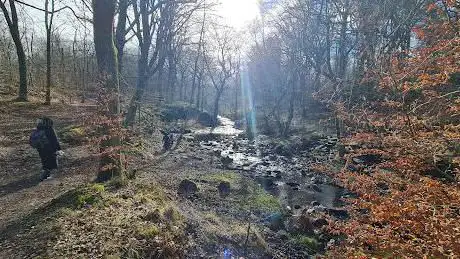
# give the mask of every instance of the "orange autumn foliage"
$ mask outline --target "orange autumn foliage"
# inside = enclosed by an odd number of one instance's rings
[[[351,134],[341,142],[351,149],[343,158],[345,165],[339,173],[332,173],[338,184],[357,194],[357,198],[348,198],[348,206],[351,217],[348,221],[333,221],[330,225],[330,232],[337,234],[344,234],[346,238],[328,252],[331,258],[454,258],[460,255],[460,62],[460,32],[459,9],[457,1],[443,1],[443,5],[430,3],[427,7],[427,19],[423,24],[413,29],[418,38],[418,47],[408,52],[395,53],[390,63],[384,71],[379,71],[379,93],[387,98],[373,103],[360,110],[349,111],[342,105],[338,105],[338,113]],[[361,167],[353,164],[353,158],[365,154],[378,155],[382,160],[370,166]],[[317,168],[322,171],[333,171],[326,164]]]

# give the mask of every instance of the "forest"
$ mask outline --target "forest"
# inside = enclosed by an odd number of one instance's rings
[[[460,0],[70,0],[0,0],[0,179],[0,258],[427,258],[459,258],[460,248]]]

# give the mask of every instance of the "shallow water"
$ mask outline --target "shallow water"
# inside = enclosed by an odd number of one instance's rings
[[[204,134],[211,133],[219,135],[233,136],[237,136],[239,134],[243,133],[243,130],[236,129],[234,126],[235,126],[235,121],[234,123],[231,119],[219,116],[218,117],[219,126],[213,128],[209,127],[204,129],[196,130],[195,133],[198,134]]]
[[[291,158],[284,157],[275,155],[269,152],[269,156],[261,156],[260,148],[264,145],[259,145],[263,140],[269,138],[264,136],[259,137],[257,141],[253,142],[243,139],[236,139],[237,135],[241,134],[244,131],[234,128],[235,123],[229,119],[219,116],[219,120],[220,126],[213,129],[209,128],[202,130],[195,131],[195,134],[205,134],[209,133],[226,136],[226,139],[216,142],[208,142],[206,146],[212,146],[219,151],[221,157],[228,157],[232,159],[232,168],[237,169],[244,172],[244,174],[256,180],[266,191],[275,196],[279,197],[281,204],[293,208],[303,208],[310,205],[314,201],[328,208],[342,207],[343,203],[340,199],[345,192],[342,188],[332,185],[327,177],[309,172],[305,177],[305,168],[299,167],[298,161],[308,161],[308,157],[298,154]]]

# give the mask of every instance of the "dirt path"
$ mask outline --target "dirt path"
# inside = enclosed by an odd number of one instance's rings
[[[81,123],[85,114],[91,110],[91,105],[70,105],[56,104],[49,107],[32,103],[0,103],[0,164],[0,258],[8,258],[12,255],[19,256],[16,252],[21,244],[17,242],[21,236],[25,236],[35,228],[34,222],[29,222],[31,215],[35,215],[64,193],[92,180],[94,162],[90,157],[87,147],[71,145],[64,143],[60,143],[66,155],[60,161],[60,170],[49,179],[43,182],[39,182],[39,174],[41,167],[40,160],[37,152],[29,146],[28,141],[29,136],[34,127],[36,119],[45,115],[51,117],[55,122],[57,131],[68,125],[75,125]]]

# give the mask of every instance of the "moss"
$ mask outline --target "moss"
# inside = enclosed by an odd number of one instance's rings
[[[273,195],[269,194],[262,190],[259,190],[251,201],[252,205],[255,209],[264,210],[272,212],[278,211],[281,209],[281,205],[279,199]]]
[[[75,214],[75,211],[70,208],[64,208],[60,210],[59,214],[61,217],[72,216]]]
[[[317,251],[319,248],[319,242],[314,238],[308,236],[302,235],[296,235],[292,237],[296,243],[306,247],[310,250],[313,251]]]
[[[76,127],[71,129],[70,128],[70,133],[71,133],[78,136],[83,136],[85,135],[85,131],[83,127]]]
[[[94,195],[89,193],[84,193],[86,194],[82,194],[77,197],[77,207],[81,208],[82,207],[86,205],[93,205],[100,201],[100,199]]]
[[[60,138],[65,142],[72,144],[77,144],[82,143],[85,139],[87,135],[87,133],[84,127],[80,126],[71,125],[71,126],[66,127],[59,131]]]
[[[84,188],[82,188],[77,196],[76,200],[76,204],[78,208],[80,208],[86,205],[93,205],[102,204],[102,195],[105,191],[105,186],[101,184],[92,184]]]
[[[139,226],[137,229],[137,231],[139,235],[144,237],[151,238],[156,236],[160,234],[160,229],[155,225],[150,224],[146,226]]]
[[[166,195],[161,186],[160,186],[156,184],[136,184],[135,187],[136,193],[134,196],[134,200],[138,202],[145,203],[147,203],[154,202],[157,206],[162,207],[169,203],[168,199]]]
[[[104,192],[105,190],[105,186],[102,184],[94,184],[90,186],[90,189],[99,194]]]
[[[281,211],[281,204],[278,198],[268,193],[259,185],[254,182],[250,181],[242,181],[242,187],[240,191],[240,195],[243,196],[240,203],[244,209],[248,209],[252,211],[275,212]]]

